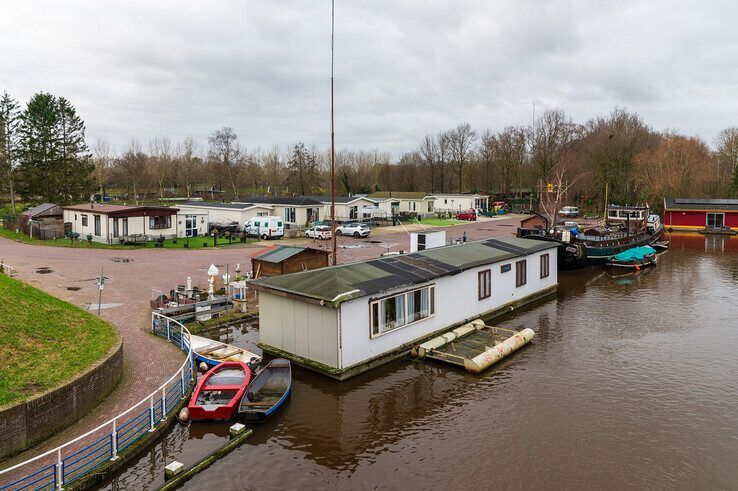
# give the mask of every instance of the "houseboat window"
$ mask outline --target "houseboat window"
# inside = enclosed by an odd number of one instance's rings
[[[478,299],[480,300],[488,298],[491,296],[491,270],[487,269],[478,273]]]
[[[296,208],[294,207],[286,207],[285,210],[285,215],[284,220],[289,223],[296,223]]]
[[[153,216],[149,218],[149,225],[150,229],[165,229],[171,227],[171,216]]]
[[[527,283],[527,260],[516,261],[516,287],[521,287]]]
[[[426,318],[434,314],[434,286],[429,286],[378,300],[370,303],[371,338]]]
[[[500,270],[501,273],[511,272],[511,264],[508,263],[508,264],[501,265]]]
[[[101,220],[100,215],[94,215],[94,232],[95,236],[100,236],[101,234]]]
[[[74,216],[74,220],[77,221],[77,215],[75,212]]]
[[[609,210],[608,213],[608,217],[615,218],[617,218],[618,214],[617,210]]]
[[[706,213],[706,226],[709,228],[719,228],[724,226],[724,219],[725,213]]]
[[[540,256],[540,278],[545,278],[549,276],[549,255],[550,254],[546,253]]]
[[[86,214],[82,214],[81,216],[82,222],[82,226],[88,226],[88,218]]]

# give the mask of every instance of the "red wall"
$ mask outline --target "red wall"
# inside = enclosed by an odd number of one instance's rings
[[[666,210],[664,223],[667,228],[671,226],[677,227],[681,226],[696,227],[704,228],[706,225],[706,211],[690,211]],[[725,211],[725,225],[734,228],[738,228],[738,212],[734,211]]]

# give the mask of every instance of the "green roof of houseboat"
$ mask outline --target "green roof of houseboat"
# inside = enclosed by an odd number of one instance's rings
[[[454,275],[471,268],[504,261],[528,255],[532,253],[557,247],[556,243],[513,237],[502,237],[440,247],[410,254],[386,257],[278,276],[270,277],[251,281],[250,284],[261,290],[274,290],[332,303],[336,306],[346,300],[375,294],[400,287],[423,283],[445,276]]]

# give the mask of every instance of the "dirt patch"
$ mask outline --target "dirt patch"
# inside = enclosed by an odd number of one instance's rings
[[[38,267],[35,272],[38,274],[48,274],[53,272],[53,270],[48,267]]]
[[[81,287],[75,286],[67,286],[66,289],[70,291],[77,291],[81,290]]]
[[[114,262],[123,263],[127,263],[131,262],[131,259],[129,258],[113,257],[112,260]]]

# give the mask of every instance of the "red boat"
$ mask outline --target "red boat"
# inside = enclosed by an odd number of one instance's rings
[[[230,420],[238,410],[238,406],[251,379],[252,372],[247,365],[241,362],[228,361],[220,363],[208,371],[199,382],[188,404],[188,418],[194,421],[201,420]]]

